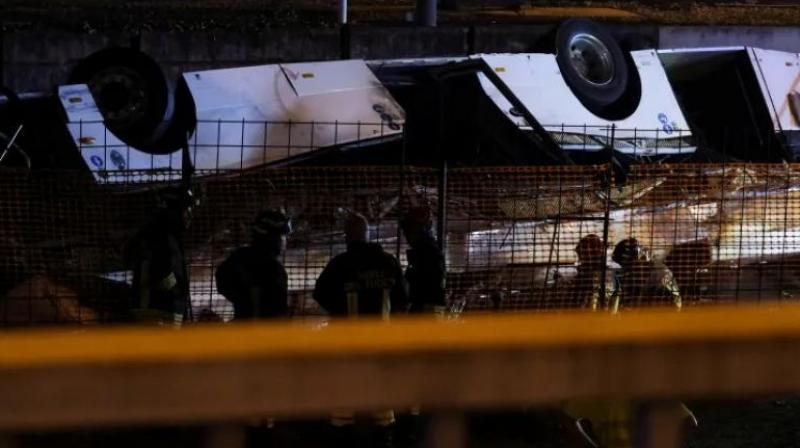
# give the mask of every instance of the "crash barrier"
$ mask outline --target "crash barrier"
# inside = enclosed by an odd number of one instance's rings
[[[638,427],[649,434],[640,447],[678,447],[680,419],[669,413],[670,404],[679,400],[747,398],[800,392],[800,375],[794,365],[800,350],[800,307],[784,304],[780,306],[706,307],[678,312],[660,309],[614,316],[598,313],[549,313],[463,316],[459,319],[410,318],[381,322],[367,320],[335,321],[325,326],[307,323],[235,324],[200,324],[179,330],[135,328],[91,329],[80,332],[59,330],[9,331],[0,335],[0,428],[8,433],[34,430],[233,423],[243,425],[270,415],[280,424],[288,419],[326,415],[336,409],[366,410],[420,408],[435,415],[440,412],[450,424],[434,425],[434,429],[464,435],[462,412],[480,409],[573,408],[565,403],[587,400],[597,403],[650,403],[649,424]],[[467,446],[452,441],[428,446]],[[497,427],[494,432],[496,438],[507,427]],[[761,433],[772,440],[777,434]]]
[[[406,244],[397,222],[411,206],[429,206],[434,217],[434,235],[440,226],[447,267],[446,296],[450,311],[586,308],[631,308],[654,305],[690,307],[697,304],[759,301],[766,298],[792,300],[800,290],[797,279],[800,249],[800,166],[791,164],[632,164],[622,179],[613,165],[502,168],[498,167],[437,169],[402,167],[302,167],[196,172],[192,182],[200,201],[184,243],[189,266],[193,318],[202,315],[229,318],[233,309],[215,289],[214,271],[235,247],[249,243],[252,219],[264,208],[283,207],[295,221],[283,259],[288,272],[292,316],[324,315],[311,296],[318,275],[331,257],[344,251],[343,221],[349,211],[361,212],[370,222],[370,237],[407,267]],[[157,200],[156,191],[167,183],[126,182],[100,185],[85,171],[3,171],[0,177],[0,287],[0,321],[5,325],[64,322],[104,322],[120,320],[129,307],[131,268],[123,258],[125,244],[147,220]],[[638,239],[637,265],[623,269],[613,251],[621,240]],[[607,263],[579,262],[576,247],[591,238],[600,243],[587,257]]]

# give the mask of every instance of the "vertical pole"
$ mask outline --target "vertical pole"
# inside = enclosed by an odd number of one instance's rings
[[[406,161],[406,150],[407,136],[405,122],[402,129],[400,168],[398,191],[398,211],[402,212],[405,196],[404,197],[405,189],[405,183],[406,179],[405,175]],[[400,224],[402,216],[398,216],[398,219],[396,233],[396,257],[400,260],[402,230]]]
[[[443,254],[446,253],[446,235],[447,201],[447,181],[449,152],[445,146],[446,133],[448,124],[447,119],[446,104],[449,91],[448,86],[445,82],[440,80],[437,84],[438,88],[438,133],[436,137],[436,150],[440,163],[440,167],[438,189],[438,197],[437,236],[440,250]]]
[[[417,0],[416,15],[416,23],[421,26],[434,27],[437,25],[437,0]]]
[[[476,25],[470,25],[467,32],[467,55],[474,54],[476,53]]]
[[[5,53],[5,47],[4,43],[5,37],[5,32],[1,31],[5,29],[4,24],[2,20],[0,20],[0,85],[5,85]]]
[[[613,123],[611,129],[608,169],[607,169],[604,181],[605,196],[603,228],[603,242],[604,246],[603,259],[601,274],[601,287],[599,292],[600,304],[603,306],[611,305],[606,303],[607,281],[607,272],[608,268],[606,259],[609,246],[610,208],[610,202],[611,184],[614,176],[613,167],[613,163],[615,139],[615,126]]]
[[[181,146],[181,187],[186,191],[191,191],[192,183],[192,178],[194,171],[194,167],[190,157],[188,135]],[[190,323],[194,320],[191,298],[191,292],[187,291],[188,296],[184,308],[184,319]],[[184,262],[186,266],[186,284],[191,286],[191,269],[186,259],[186,255],[184,252]],[[179,237],[179,243],[183,249],[186,245],[186,233]],[[217,170],[219,166],[219,143],[217,146]],[[219,141],[219,128],[218,126],[218,143]]]
[[[348,0],[339,0],[338,18],[338,22],[340,26],[340,59],[351,59],[351,54],[350,50],[351,44],[351,32],[350,25],[348,21]]]
[[[338,17],[338,22],[340,25],[344,25],[348,23],[348,0],[339,0]]]
[[[438,188],[438,196],[439,198],[437,224],[437,237],[441,253],[446,253],[446,236],[447,206],[448,164],[447,159],[443,159],[441,163]]]

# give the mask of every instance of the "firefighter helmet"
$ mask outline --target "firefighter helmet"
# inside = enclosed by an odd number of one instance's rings
[[[600,264],[605,260],[605,246],[601,238],[594,234],[590,234],[581,238],[575,248],[575,251],[581,264],[591,265]]]
[[[621,266],[625,267],[636,261],[647,259],[645,250],[636,238],[628,238],[621,241],[616,245],[612,255],[612,260]]]
[[[253,233],[257,235],[267,235],[272,234],[287,235],[292,232],[292,227],[291,218],[285,214],[282,210],[276,209],[269,209],[260,213],[253,224]]]

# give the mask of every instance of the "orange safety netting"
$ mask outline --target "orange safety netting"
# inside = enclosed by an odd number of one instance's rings
[[[331,257],[345,250],[342,221],[349,210],[360,212],[370,221],[370,236],[406,266],[406,245],[397,223],[410,206],[428,205],[434,213],[434,229],[445,211],[446,297],[451,311],[586,308],[618,310],[651,305],[677,306],[749,300],[790,299],[800,292],[800,166],[741,164],[633,165],[624,179],[606,165],[503,168],[454,168],[447,171],[445,191],[440,188],[442,174],[439,169],[386,167],[263,168],[242,172],[196,173],[192,186],[201,200],[184,243],[189,264],[193,316],[207,308],[228,319],[233,308],[217,293],[213,273],[233,248],[249,242],[251,222],[263,208],[284,207],[295,223],[283,260],[289,275],[291,313],[296,317],[323,314],[311,296],[317,276]],[[131,274],[122,259],[122,247],[148,217],[156,201],[157,184],[136,182],[99,185],[86,173],[73,171],[28,172],[5,170],[0,179],[0,321],[4,325],[65,322],[112,322],[120,319],[129,305]],[[632,237],[639,242],[637,250],[615,247]],[[634,252],[637,259],[619,262]]]

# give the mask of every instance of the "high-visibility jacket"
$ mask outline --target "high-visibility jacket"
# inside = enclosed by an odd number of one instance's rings
[[[126,246],[126,259],[133,272],[132,295],[130,305],[132,320],[166,324],[170,323],[179,325],[188,314],[189,296],[188,270],[180,234],[171,230],[164,219],[156,219],[138,233]]]
[[[679,287],[668,267],[662,263],[648,260],[640,260],[625,268],[618,271],[617,275],[620,288],[620,295],[619,299],[621,307],[633,307],[663,305],[671,305],[679,309],[682,309],[682,300]]]
[[[407,291],[401,267],[395,257],[383,251],[380,245],[373,243],[354,243],[349,245],[347,251],[333,258],[318,277],[313,294],[315,301],[332,316],[382,315],[386,317],[391,313],[405,311],[407,303]]]
[[[605,281],[603,281],[603,271],[602,266],[590,266],[578,265],[577,273],[572,283],[572,295],[568,306],[584,308],[594,310],[606,310],[614,312],[617,310],[619,297],[619,282],[613,274],[612,269],[606,267],[605,274]]]
[[[383,251],[380,245],[373,243],[354,243],[349,245],[346,252],[335,257],[328,263],[316,282],[314,293],[314,299],[333,316],[380,315],[388,319],[390,314],[406,310],[407,304],[407,291],[401,267],[395,257]],[[395,419],[393,410],[382,410],[361,414],[363,418],[378,426],[387,426],[393,424]],[[344,426],[353,424],[359,414],[344,409],[331,415],[331,423],[336,426]]]

